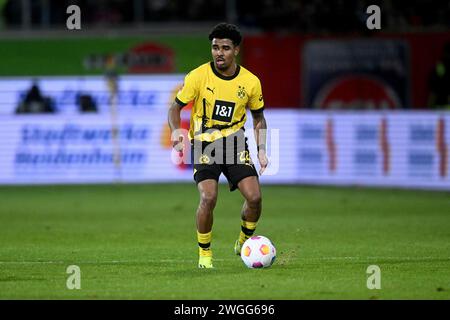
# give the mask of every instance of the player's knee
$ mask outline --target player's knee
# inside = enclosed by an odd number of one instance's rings
[[[202,192],[201,194],[201,198],[200,200],[201,206],[209,208],[214,208],[216,204],[217,198],[217,193],[213,192]]]
[[[248,195],[247,199],[246,199],[249,206],[253,208],[260,208],[262,204],[262,198],[260,193],[255,193]]]

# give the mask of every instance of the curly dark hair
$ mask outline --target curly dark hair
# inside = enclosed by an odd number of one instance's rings
[[[237,46],[241,43],[242,37],[239,28],[235,25],[223,22],[216,25],[212,30],[209,35],[209,39],[211,42],[214,38],[223,39],[228,39],[232,40],[233,44]]]

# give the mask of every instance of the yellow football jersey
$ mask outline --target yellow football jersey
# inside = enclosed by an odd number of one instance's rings
[[[185,76],[184,87],[178,92],[175,101],[182,106],[194,101],[191,114],[189,136],[189,140],[196,139],[203,141],[213,141],[230,135],[237,131],[244,126],[246,119],[246,110],[247,106],[252,112],[261,112],[264,108],[264,104],[260,80],[253,74],[243,67],[238,65],[235,74],[229,77],[220,74],[215,68],[213,62],[209,62],[204,64],[193,70]]]

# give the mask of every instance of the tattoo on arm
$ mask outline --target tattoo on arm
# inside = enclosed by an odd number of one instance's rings
[[[255,137],[258,151],[261,149],[266,150],[266,144],[267,124],[263,112],[259,112],[261,113],[252,113],[253,117],[253,124]]]
[[[181,118],[180,114],[182,106],[181,106],[176,102],[174,101],[169,109],[168,114],[168,122],[171,132],[175,130],[180,128],[181,122]]]

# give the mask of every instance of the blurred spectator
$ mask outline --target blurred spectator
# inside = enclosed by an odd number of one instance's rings
[[[339,0],[335,1],[321,0],[262,0],[247,0],[238,2],[238,11],[239,23],[243,26],[261,28],[265,30],[273,30],[286,29],[291,31],[314,32],[346,33],[365,32],[367,15],[366,10],[369,5],[377,5],[381,8],[382,16],[382,29],[386,31],[405,31],[409,29],[444,28],[450,27],[450,2],[443,0],[435,0],[431,6],[428,0],[413,0],[406,2],[390,0]]]
[[[27,93],[25,97],[19,104],[16,110],[16,114],[33,113],[54,113],[55,111],[50,98],[42,96],[40,89],[35,81],[32,86]]]
[[[437,63],[434,69],[431,73],[429,80],[430,97],[429,98],[429,107],[434,108],[445,108],[450,110],[450,42],[447,42],[444,46],[442,57],[442,60]]]
[[[431,3],[427,0],[411,0],[407,2],[391,0],[339,0],[335,1],[323,0],[247,0],[243,1],[233,0],[224,1],[220,0],[194,0],[190,1],[180,0],[49,0],[48,2],[36,0],[26,0],[28,5],[29,14],[32,26],[46,26],[45,17],[49,17],[51,26],[58,26],[64,23],[67,16],[65,11],[68,5],[73,4],[80,6],[83,14],[83,24],[92,26],[99,25],[111,25],[115,27],[120,27],[125,25],[158,22],[178,22],[225,21],[230,15],[228,1],[234,1],[236,7],[237,23],[243,27],[254,28],[268,31],[317,32],[346,33],[365,32],[366,10],[368,6],[374,4],[380,6],[382,14],[382,30],[387,31],[394,31],[423,30],[429,28],[450,28],[450,2],[446,0],[435,0]],[[16,26],[21,24],[23,1],[13,0],[0,0],[0,8],[5,1],[4,13],[7,26]]]
[[[5,23],[4,19],[5,21],[4,15],[5,17],[5,13],[4,13],[7,1],[8,0],[0,0],[0,30],[3,29]]]
[[[77,103],[79,108],[79,112],[84,113],[95,113],[98,111],[96,103],[92,96],[87,94],[80,94],[77,98]]]

